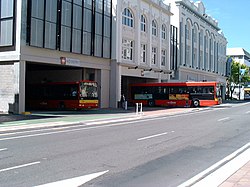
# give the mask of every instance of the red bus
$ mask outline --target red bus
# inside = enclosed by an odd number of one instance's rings
[[[29,109],[79,109],[94,108],[98,108],[99,103],[98,96],[97,83],[93,81],[78,81],[76,82],[53,82],[37,84],[32,84],[27,86],[26,95],[26,107]]]
[[[221,85],[216,82],[173,82],[171,83],[144,83],[134,84],[130,85],[130,102],[133,104],[137,103],[141,103],[146,106],[161,106],[182,107],[190,107],[208,106],[217,105],[222,103],[222,98]]]

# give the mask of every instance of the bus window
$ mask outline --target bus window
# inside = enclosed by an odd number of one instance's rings
[[[82,82],[80,85],[80,96],[81,98],[96,99],[98,96],[97,88],[97,84],[92,82]]]

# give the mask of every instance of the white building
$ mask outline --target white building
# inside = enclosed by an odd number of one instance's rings
[[[240,48],[227,48],[227,56],[229,56],[235,60],[235,61],[241,63],[239,64],[244,64],[248,66],[249,68],[250,66],[250,53],[245,50],[246,49]]]
[[[170,7],[159,0],[118,0],[117,2],[113,2],[114,4],[116,16],[116,34],[115,38],[116,42],[113,46],[114,53],[113,53],[111,65],[111,78],[114,84],[111,84],[111,98],[111,106],[115,107],[120,99],[120,94],[125,94],[125,97],[129,97],[128,85],[132,83],[141,82],[160,82],[164,80],[168,80],[170,77],[170,32],[171,28],[170,23],[170,17],[172,14],[170,11]]]
[[[178,41],[179,47],[178,60],[178,64],[175,70],[174,79],[182,81],[216,81],[226,83],[226,51],[227,41],[218,25],[218,23],[215,19],[210,16],[206,14],[206,10],[204,4],[200,1],[194,2],[187,0],[169,0],[166,2],[170,2],[171,10],[174,14],[171,18],[171,24],[178,28]]]

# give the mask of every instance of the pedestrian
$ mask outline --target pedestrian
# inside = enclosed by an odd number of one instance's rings
[[[123,93],[121,96],[120,102],[121,104],[121,108],[125,108],[125,97]]]

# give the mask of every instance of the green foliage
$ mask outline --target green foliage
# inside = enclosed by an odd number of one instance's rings
[[[249,67],[248,68],[245,64],[241,64],[238,62],[233,61],[231,67],[231,74],[229,78],[229,82],[232,83],[236,84],[236,85],[240,83],[241,84],[245,85],[248,82],[250,82]],[[246,69],[245,73],[242,76],[240,73],[240,69]]]
[[[248,85],[246,84],[250,82],[250,80],[249,67],[244,64],[240,64],[239,62],[235,62],[233,59],[231,66],[231,74],[228,78],[227,86],[228,92],[228,96],[230,91],[231,94],[230,94],[232,97],[232,93],[233,93],[236,86],[240,84],[241,85]],[[246,70],[244,74],[242,74],[240,73],[240,69],[244,69]]]

